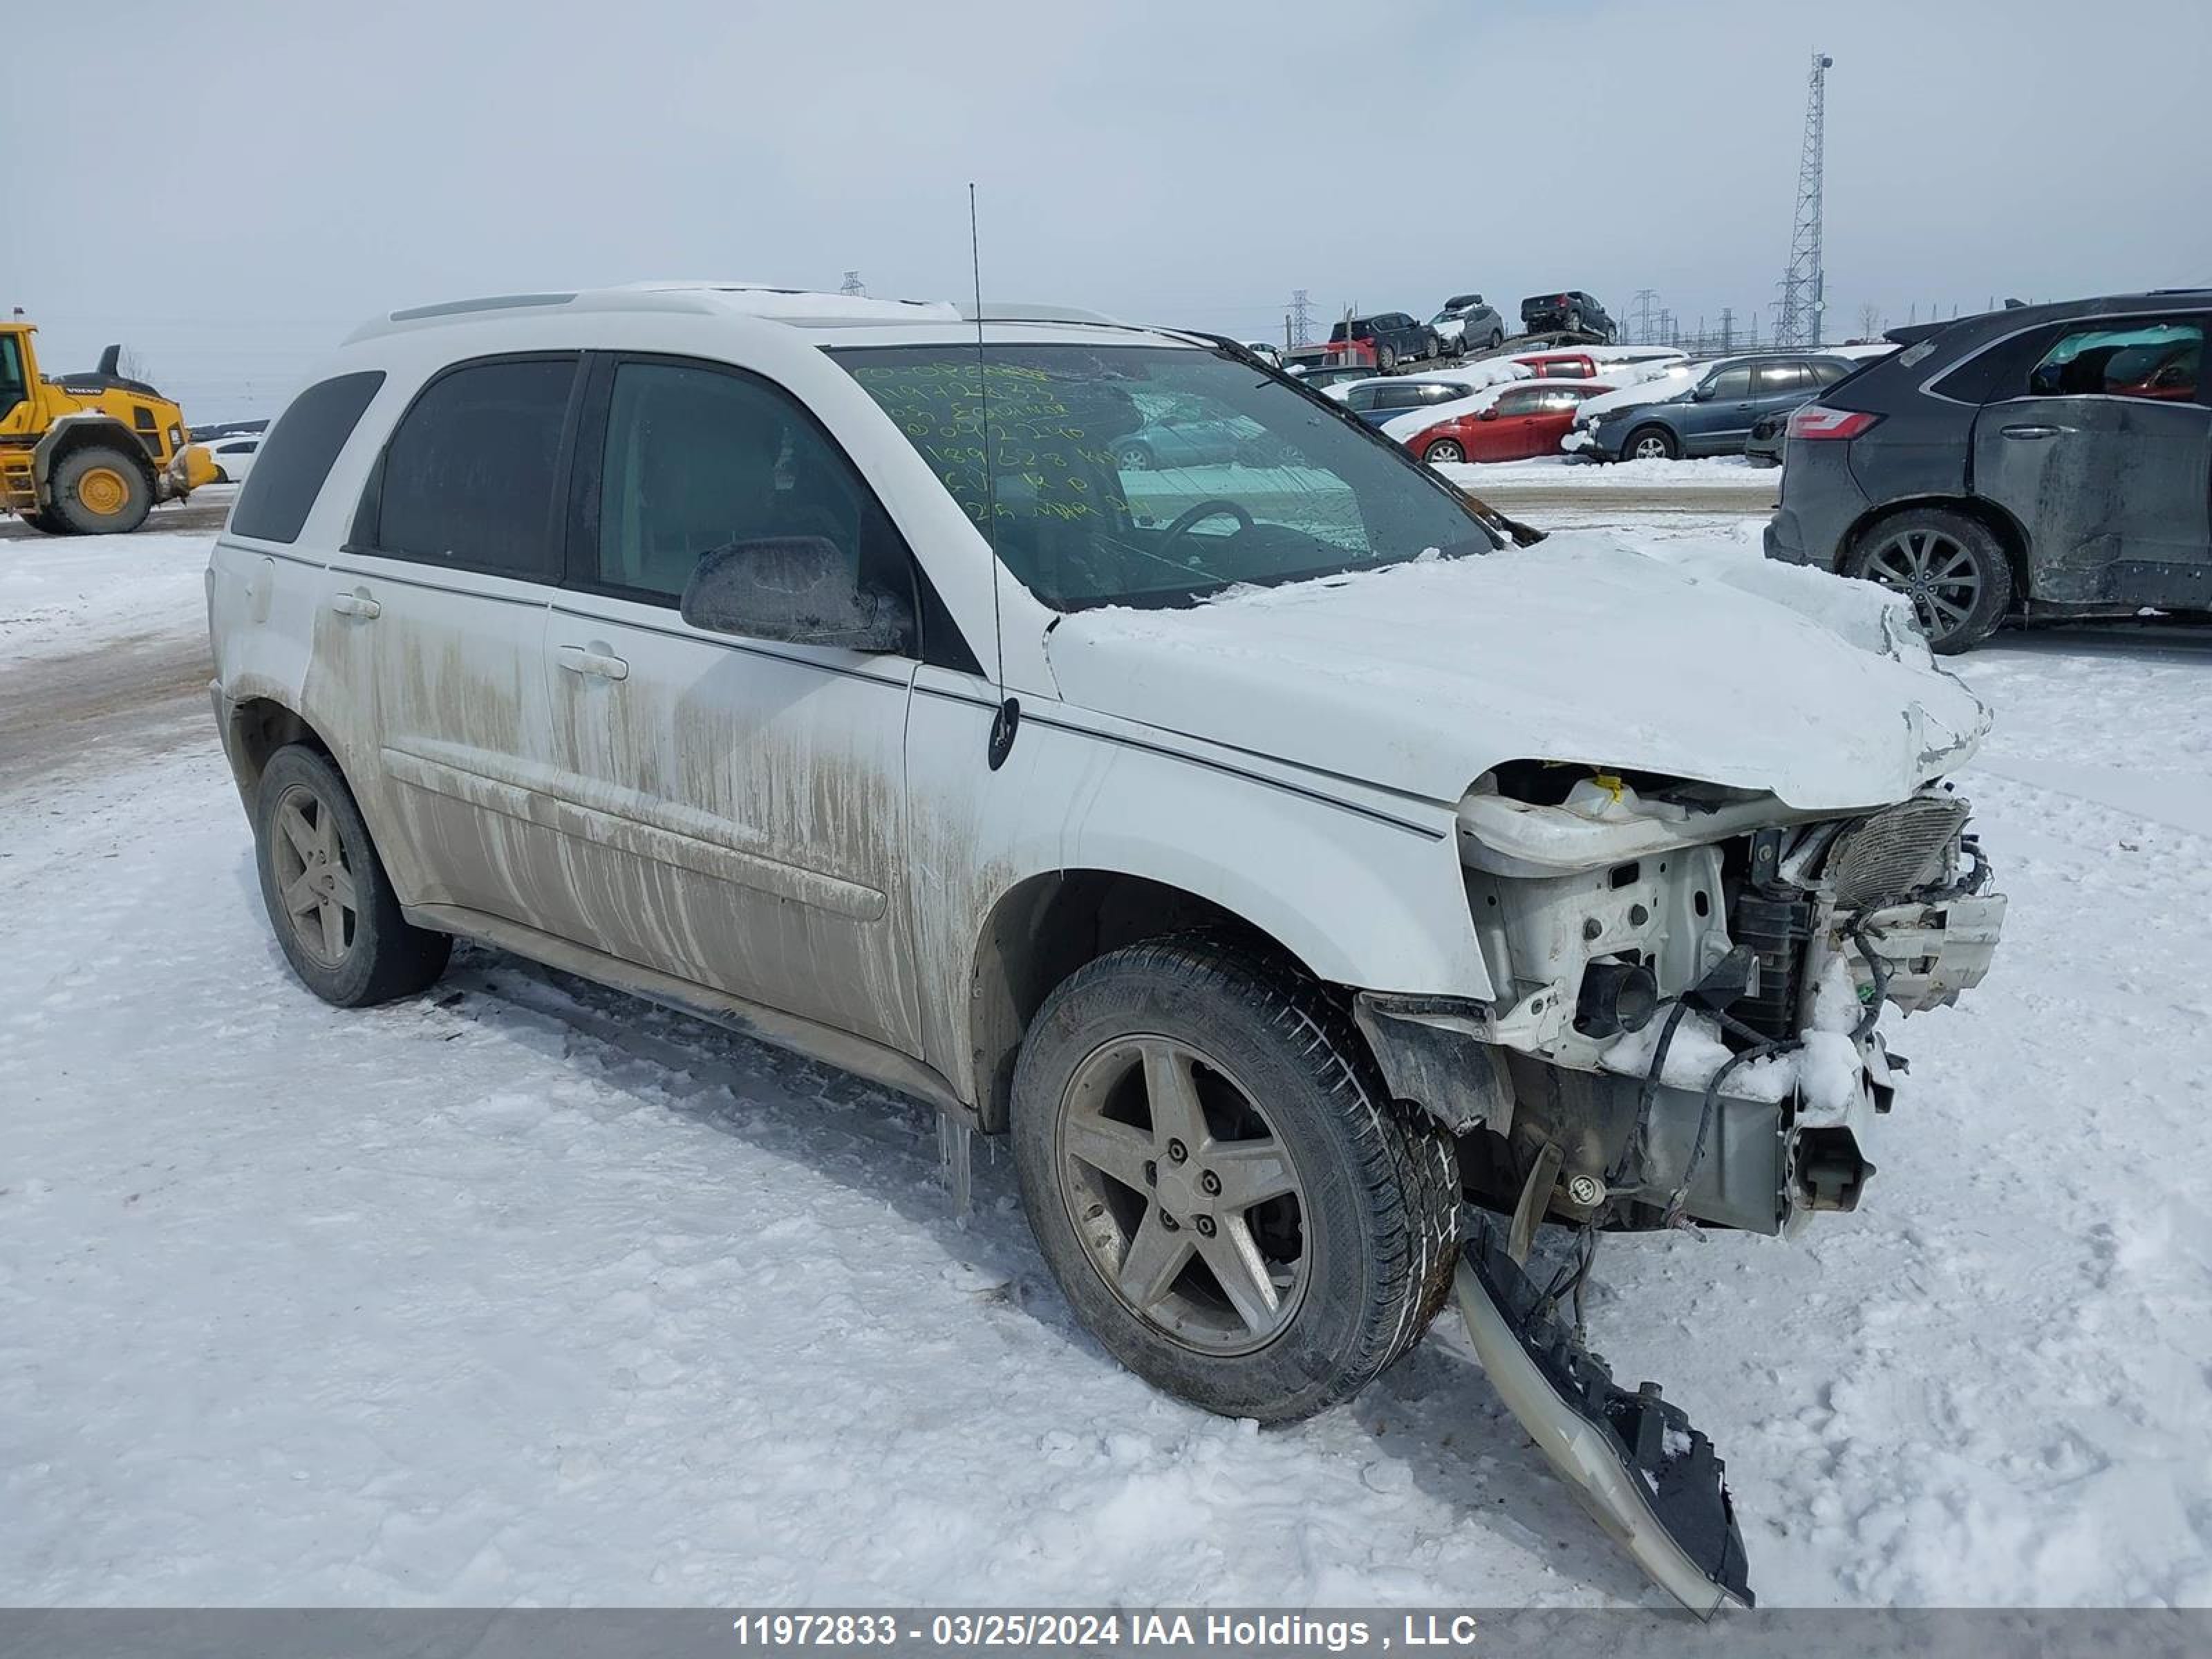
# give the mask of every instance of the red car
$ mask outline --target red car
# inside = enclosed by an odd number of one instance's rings
[[[1406,446],[1419,459],[1430,464],[1502,461],[1556,454],[1583,400],[1613,389],[1607,385],[1547,380],[1514,384],[1483,409],[1447,420],[1419,431]]]
[[[1599,371],[1595,359],[1584,353],[1563,351],[1530,354],[1511,359],[1514,362],[1528,367],[1537,378],[1565,378],[1585,379],[1594,378]]]

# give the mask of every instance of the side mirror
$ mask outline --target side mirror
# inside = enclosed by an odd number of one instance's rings
[[[1493,421],[1498,417],[1498,411],[1495,404],[1481,410],[1479,413],[1477,418],[1481,421]]]
[[[1693,389],[1692,395],[1693,401],[1711,401],[1716,395],[1717,388],[1713,382],[1705,382],[1699,385]]]
[[[734,543],[702,555],[682,595],[678,611],[686,622],[702,629],[776,641],[840,647],[860,652],[887,653],[902,649],[912,637],[913,620],[908,603],[893,594],[855,587],[848,556],[820,537],[764,538]]]

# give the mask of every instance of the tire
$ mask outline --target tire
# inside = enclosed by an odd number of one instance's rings
[[[1142,443],[1131,443],[1123,446],[1115,452],[1118,465],[1124,470],[1137,471],[1147,471],[1154,469],[1156,459],[1149,447]]]
[[[1377,356],[1377,366],[1380,370],[1386,373],[1396,368],[1398,359],[1394,349],[1387,345],[1379,348]]]
[[[229,483],[231,480],[226,471],[219,465],[216,469],[215,475],[211,482],[215,483]]]
[[[1846,562],[1846,574],[1880,583],[1907,596],[1933,650],[1941,654],[1960,654],[1988,639],[2011,611],[2016,591],[2009,561],[1996,534],[1978,520],[1951,509],[1920,507],[1882,519],[1861,535]]]
[[[1675,459],[1680,458],[1680,444],[1674,434],[1662,426],[1650,425],[1636,428],[1623,443],[1620,456],[1623,460],[1644,459]]]
[[[1466,459],[1462,447],[1455,440],[1441,439],[1431,443],[1424,453],[1423,459],[1430,465],[1462,464]]]
[[[279,750],[264,768],[257,794],[254,820],[257,860],[265,907],[281,948],[299,978],[322,1000],[345,1008],[367,1006],[418,993],[437,980],[447,963],[453,940],[447,935],[411,927],[404,919],[354,799],[333,763],[314,750],[296,744]],[[285,894],[303,891],[312,907],[294,914]],[[337,865],[337,882],[315,882]],[[355,901],[349,909],[342,902],[349,886]]]
[[[1117,1359],[1158,1388],[1209,1412],[1271,1423],[1302,1419],[1349,1397],[1418,1340],[1449,1294],[1455,1260],[1458,1176],[1452,1139],[1417,1108],[1391,1100],[1346,1013],[1316,984],[1274,959],[1216,938],[1186,936],[1132,945],[1090,963],[1051,993],[1026,1036],[1013,1081],[1012,1140],[1024,1205],[1043,1257],[1079,1320]],[[1267,1267],[1272,1307],[1260,1301],[1247,1261]],[[1118,1175],[1074,1154],[1071,1142],[1095,1148]],[[1237,1169],[1261,1202],[1240,1203],[1234,1182]],[[1270,1136],[1268,1152],[1226,1149]],[[1119,1284],[1139,1250],[1139,1284]],[[1154,1078],[1188,1086],[1154,1090]]]
[[[41,532],[52,535],[67,535],[75,533],[64,520],[48,509],[37,509],[23,515],[25,522]]]
[[[1577,308],[1566,313],[1565,326],[1567,332],[1582,332],[1582,315]]]
[[[1493,331],[1488,341],[1488,349],[1494,351],[1502,348],[1504,342],[1502,331]]]
[[[51,513],[60,519],[74,534],[126,533],[141,526],[151,508],[153,491],[139,459],[106,445],[88,445],[67,454],[52,468]]]

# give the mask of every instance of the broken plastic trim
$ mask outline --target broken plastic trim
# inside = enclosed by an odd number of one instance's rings
[[[1692,1612],[1707,1620],[1728,1602],[1753,1607],[1745,1552],[1719,1461],[1707,1438],[1649,1382],[1632,1395],[1615,1386],[1603,1363],[1577,1343],[1535,1284],[1513,1262],[1497,1229],[1482,1218],[1464,1246],[1455,1282],[1457,1298],[1480,1359],[1508,1407],[1591,1516],[1660,1586]]]

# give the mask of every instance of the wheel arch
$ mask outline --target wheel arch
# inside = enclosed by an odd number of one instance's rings
[[[306,746],[330,760],[351,790],[355,787],[343,763],[322,732],[285,699],[264,690],[224,700],[222,740],[235,783],[250,813],[257,797],[262,775],[272,757],[281,749],[296,744]]]
[[[2006,556],[2014,581],[2015,606],[2021,606],[2033,597],[2031,539],[2024,525],[2014,515],[1997,503],[1975,495],[1932,492],[1886,501],[1868,508],[1852,522],[1838,542],[1832,568],[1840,574],[1869,537],[1891,519],[1916,509],[1936,508],[1957,513],[1984,526],[1996,538]]]
[[[968,1034],[980,1122],[988,1133],[1002,1133],[1007,1126],[1014,1069],[1024,1036],[1050,992],[1088,963],[1129,945],[1178,933],[1205,931],[1241,939],[1308,979],[1320,980],[1310,963],[1276,934],[1222,902],[1169,881],[1113,868],[1072,868],[1035,872],[1006,889],[988,910],[975,945],[969,981]]]
[[[42,494],[50,489],[52,469],[70,455],[88,447],[112,447],[136,465],[151,490],[158,486],[158,473],[141,440],[130,426],[109,413],[87,412],[64,416],[54,422],[33,449],[33,477]]]

